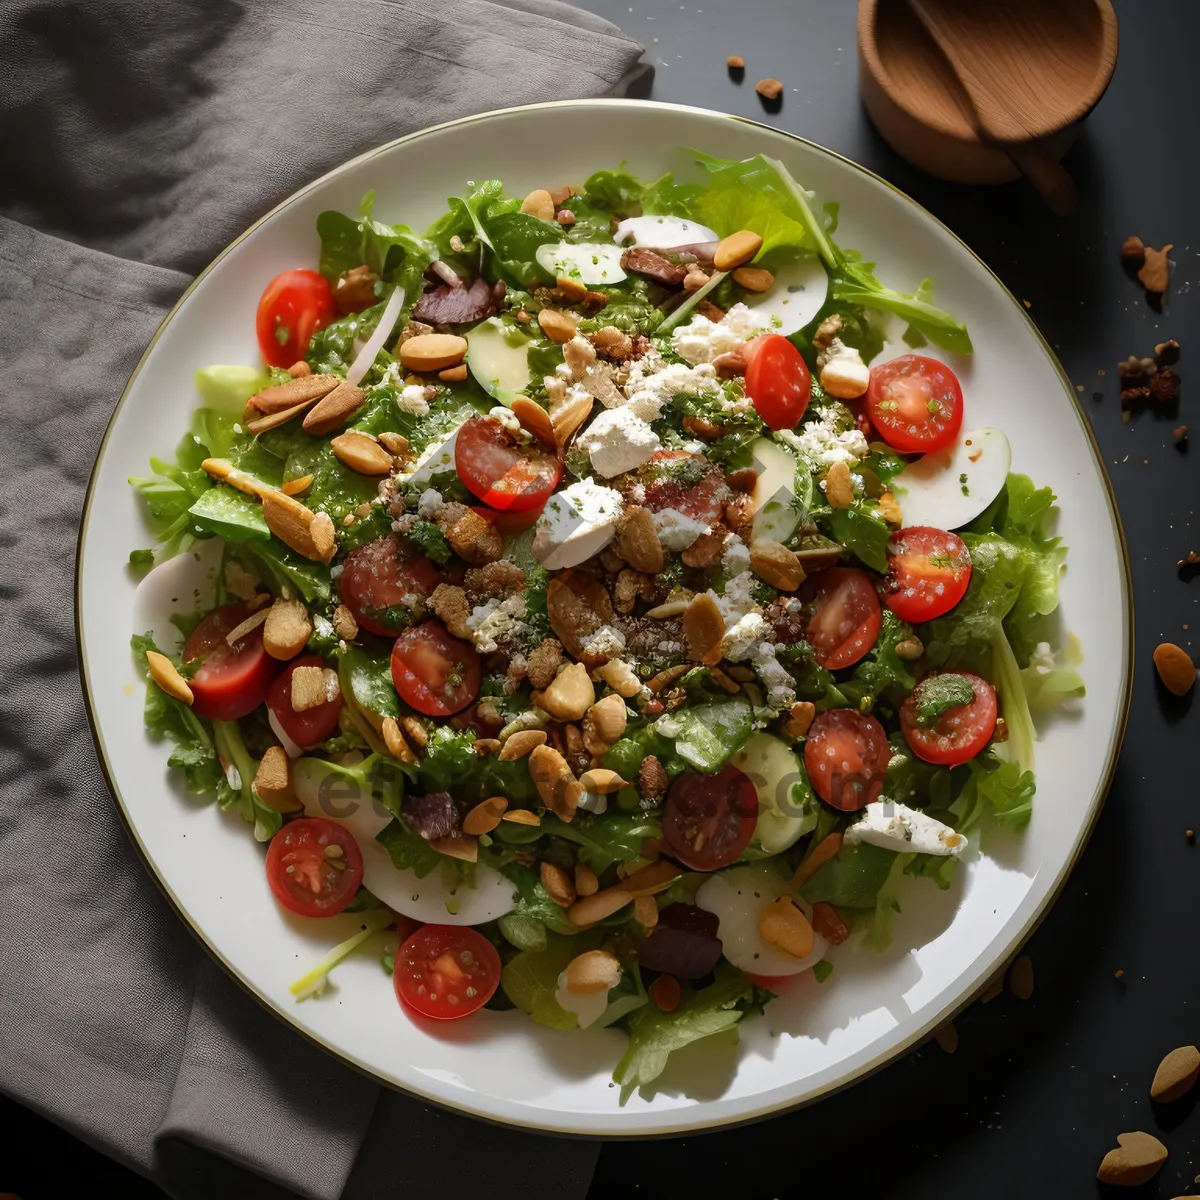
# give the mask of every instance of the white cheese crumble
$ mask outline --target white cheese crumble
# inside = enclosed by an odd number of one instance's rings
[[[626,647],[626,638],[621,631],[610,625],[603,625],[593,633],[581,639],[581,646],[585,654],[609,659],[619,657]]]
[[[633,470],[644,464],[660,447],[661,441],[648,424],[626,407],[602,411],[577,439],[577,444],[588,453],[593,468],[601,477],[608,478]]]
[[[688,325],[677,327],[672,334],[673,350],[690,364],[711,363],[722,354],[730,352],[741,346],[760,328],[760,324],[751,310],[743,303],[732,305],[721,321],[714,322],[702,315],[695,315]]]
[[[551,497],[537,523],[532,548],[534,555],[549,570],[558,570],[577,565],[603,550],[615,535],[616,525],[624,509],[624,500],[617,490],[597,484],[591,479],[583,479]]]
[[[724,400],[724,392],[711,364],[704,363],[693,366],[677,363],[666,365],[658,354],[649,353],[634,363],[624,387],[630,410],[647,422],[657,419],[663,407],[676,396],[685,394]]]
[[[466,622],[471,631],[476,648],[483,653],[495,653],[501,642],[516,640],[524,634],[526,627],[522,619],[528,614],[524,594],[518,593],[503,600],[496,598],[489,599],[484,605],[475,607]]]
[[[722,656],[736,662],[750,658],[767,636],[768,626],[760,612],[749,612],[739,618],[733,626],[727,630],[721,641],[720,646]]]
[[[921,812],[884,797],[866,806],[859,820],[845,830],[844,840],[847,845],[863,842],[885,849],[905,853],[924,853],[943,856],[957,856],[962,854],[968,843],[967,838],[941,822]]]
[[[722,565],[727,574],[731,576],[736,576],[749,569],[750,559],[750,553],[749,549],[738,535],[732,532],[727,536],[724,546],[722,557]]]
[[[728,579],[721,595],[710,589],[709,594],[715,601],[726,621],[727,626],[735,624],[739,619],[751,613],[761,612],[760,608],[753,599],[753,592],[755,585],[755,576],[747,569],[743,569]],[[746,551],[747,567],[749,555]]]
[[[523,431],[519,421],[513,412],[505,406],[495,406],[489,410],[488,416],[495,420],[508,432],[519,437]]]
[[[866,436],[856,427],[841,433],[836,432],[840,414],[834,408],[822,407],[816,410],[817,420],[806,423],[797,431],[784,431],[778,436],[796,450],[812,465],[818,467],[828,467],[840,461],[853,466],[870,452]]]
[[[702,535],[708,531],[709,526],[673,508],[667,508],[651,514],[655,530],[663,547],[673,551],[682,551],[688,548]]]
[[[396,398],[396,405],[400,411],[417,416],[427,415],[429,411],[429,405],[424,386],[418,385],[407,385],[399,393]]]
[[[424,520],[431,520],[444,503],[442,494],[435,489],[430,488],[422,492],[418,501],[417,515]]]
[[[790,673],[776,658],[776,647],[771,642],[763,641],[758,644],[754,651],[751,664],[767,692],[766,700],[771,709],[782,710],[788,708],[796,699],[794,679]]]

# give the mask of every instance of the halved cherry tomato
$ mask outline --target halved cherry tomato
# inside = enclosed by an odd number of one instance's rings
[[[480,416],[470,419],[460,428],[455,443],[455,468],[466,487],[490,508],[505,512],[520,512],[542,507],[553,492],[562,475],[562,460],[533,443],[523,445],[497,421],[491,418]]]
[[[490,1000],[500,983],[501,962],[497,949],[482,935],[470,927],[429,924],[418,929],[398,949],[394,962],[394,986],[399,1001],[424,1016],[441,1020],[461,1018],[475,1012]]]
[[[787,338],[779,334],[767,334],[754,339],[748,346],[748,363],[745,374],[745,390],[762,420],[773,430],[793,429],[802,417],[811,397],[812,380],[810,371],[799,351]]]
[[[778,994],[804,975],[804,971],[794,975],[782,976],[769,976],[745,972],[745,978],[755,986]]]
[[[881,629],[882,615],[875,589],[868,575],[859,569],[835,567],[821,571],[814,577],[804,611],[812,613],[807,619],[806,638],[812,646],[817,663],[830,671],[850,666],[866,655],[874,645]]]
[[[975,695],[973,702],[952,708],[944,712],[934,725],[919,724],[918,713],[922,685],[928,680],[946,672],[931,672],[922,679],[901,708],[900,720],[905,739],[918,757],[935,764],[953,766],[966,762],[981,752],[987,745],[994,731],[997,720],[997,702],[995,690],[990,683],[972,674],[957,671],[972,684]]]
[[[731,764],[709,777],[689,768],[673,780],[662,816],[663,834],[671,855],[693,870],[712,871],[729,864],[740,856],[752,838],[757,822],[759,804],[755,785],[744,772]]]
[[[928,621],[946,613],[961,600],[968,587],[972,570],[970,554],[964,542],[956,534],[931,527],[909,527],[893,535],[888,544],[889,572],[880,589],[885,604],[899,617],[913,623]]]
[[[220,607],[204,618],[186,641],[183,661],[204,660],[189,683],[194,697],[193,709],[198,715],[214,720],[235,720],[247,715],[263,702],[278,665],[263,648],[261,625],[242,637],[234,648],[228,645],[226,636],[251,615],[246,604],[236,603]]]
[[[256,332],[261,353],[268,364],[278,367],[288,367],[305,357],[312,335],[332,322],[337,316],[329,282],[316,271],[304,269],[284,271],[270,281],[261,296],[256,313]]]
[[[343,702],[340,692],[334,698],[309,708],[296,710],[292,702],[292,676],[299,667],[325,668],[325,662],[317,655],[304,655],[289,662],[284,670],[272,683],[267,696],[267,704],[271,714],[287,736],[302,749],[310,748],[327,740],[337,729]]]
[[[805,767],[813,788],[822,799],[838,810],[853,812],[876,800],[881,793],[891,752],[885,731],[877,719],[853,709],[832,709],[819,714],[810,727],[805,744]]]
[[[390,667],[394,683],[401,697],[412,707],[429,716],[448,716],[461,711],[473,702],[479,691],[481,679],[480,656],[471,643],[452,636],[439,620],[429,620],[399,635],[393,647]]]
[[[425,598],[435,590],[441,579],[438,568],[408,543],[400,543],[395,536],[386,536],[357,548],[347,556],[338,585],[340,598],[353,614],[359,626],[382,636],[393,636],[406,623],[402,620],[390,628],[385,614],[392,607],[405,607],[405,597],[414,595]]]
[[[867,396],[868,411],[871,421],[887,444],[904,453],[926,453],[938,450],[953,442],[960,430],[963,418],[963,396],[958,379],[949,367],[934,359],[917,355],[904,355],[872,368]]]
[[[502,512],[482,506],[473,506],[472,511],[490,521],[505,539],[514,537],[532,527],[543,513],[544,505],[534,509],[516,512]]]
[[[642,471],[644,486],[644,506],[652,512],[673,509],[702,524],[711,526],[721,518],[729,492],[722,470],[702,456],[680,449],[660,449],[653,454]]]
[[[353,899],[362,881],[363,862],[359,846],[350,831],[337,822],[323,818],[302,818],[286,823],[273,837],[267,850],[266,865],[268,883],[278,902],[289,910],[306,917],[329,917],[341,912]]]

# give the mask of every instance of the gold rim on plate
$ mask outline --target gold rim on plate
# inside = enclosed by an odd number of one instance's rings
[[[972,1003],[991,978],[1012,960],[1055,903],[1090,838],[1112,782],[1129,714],[1134,672],[1134,626],[1132,580],[1128,549],[1114,494],[1093,429],[1078,406],[1073,385],[1030,314],[986,263],[941,221],[889,181],[841,154],[799,136],[752,119],[695,107],[644,100],[609,99],[556,101],[507,108],[460,118],[411,133],[352,158],[291,194],[226,246],[190,284],[164,318],[126,384],[108,422],[89,478],[76,549],[75,590],[76,646],[86,713],[103,775],[131,840],[159,889],[208,953],[262,1006],[285,1021],[304,1038],[380,1084],[445,1109],[494,1124],[562,1136],[607,1140],[680,1136],[690,1132],[714,1132],[758,1121],[806,1106],[854,1084],[897,1060]],[[733,1119],[705,1122],[697,1105],[697,1121],[686,1127],[661,1131],[609,1131],[594,1134],[556,1129],[533,1122],[492,1116],[401,1085],[303,1027],[288,1011],[269,1000],[229,961],[194,922],[151,857],[139,835],[115,780],[96,717],[82,629],[82,557],[97,476],[118,416],[133,385],[170,322],[201,282],[248,236],[288,207],[352,168],[401,146],[452,128],[517,113],[571,107],[644,108],[721,118],[762,129],[800,144],[872,178],[937,225],[982,268],[1026,322],[1061,381],[1066,396],[1084,434],[1107,497],[1108,514],[1124,566],[1122,600],[1127,616],[1128,637],[1122,649],[1126,660],[1120,709],[1107,750],[1104,775],[1092,798],[1087,819],[1057,880],[1023,927],[994,959],[986,975],[900,1042],[810,1096],[770,1104]],[[643,1114],[640,1123],[652,1123],[652,1114]]]

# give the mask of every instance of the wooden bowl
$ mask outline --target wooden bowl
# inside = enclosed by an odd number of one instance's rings
[[[960,40],[986,54],[990,70],[1002,70],[1011,82],[1010,96],[1022,110],[1026,144],[1058,160],[1075,140],[1083,120],[1100,99],[1112,76],[1117,54],[1117,22],[1110,0],[943,0],[937,7],[951,16]],[[1005,149],[981,139],[971,105],[945,57],[904,0],[859,0],[857,21],[861,95],[868,114],[886,141],[906,160],[936,177],[960,183],[1000,183],[1018,178],[1021,173]]]

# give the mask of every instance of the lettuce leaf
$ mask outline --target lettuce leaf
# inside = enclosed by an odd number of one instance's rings
[[[866,657],[859,662],[850,678],[835,685],[842,703],[869,711],[881,697],[897,710],[914,688],[916,681],[909,668],[909,664],[896,654],[896,645],[915,636],[910,625],[885,608],[882,613],[881,629],[875,644]]]
[[[670,172],[645,185],[625,171],[601,170],[590,176],[584,186],[582,199],[588,204],[622,216],[643,215],[697,217],[696,198],[702,195],[704,189],[698,184],[676,183]]]

